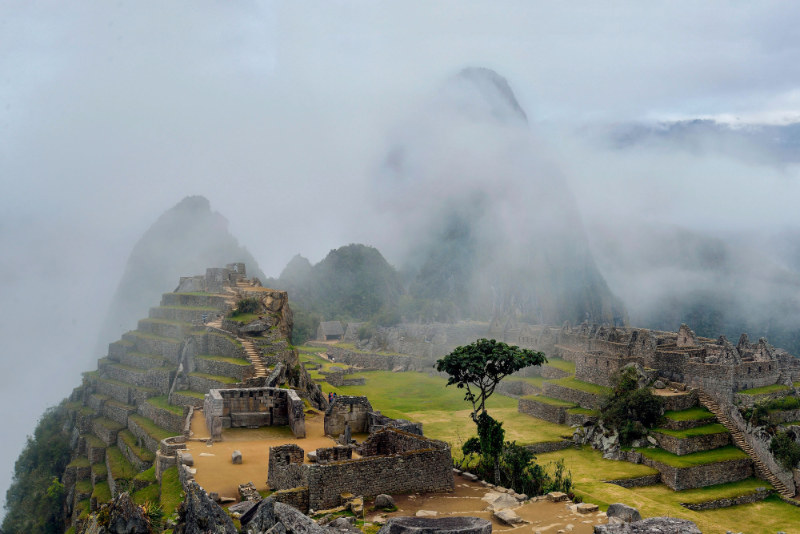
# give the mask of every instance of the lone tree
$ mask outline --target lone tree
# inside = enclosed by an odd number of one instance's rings
[[[465,346],[458,347],[449,354],[436,362],[436,370],[450,375],[446,386],[454,384],[459,388],[466,388],[465,400],[471,401],[473,407],[471,418],[478,424],[480,414],[486,414],[485,402],[493,393],[499,382],[505,377],[525,367],[547,363],[544,353],[531,350],[484,338]]]
[[[488,478],[493,478],[496,484],[507,483],[521,492],[553,485],[541,468],[531,463],[534,457],[531,452],[513,443],[505,443],[502,423],[492,418],[486,411],[486,402],[503,378],[519,370],[532,365],[540,365],[548,361],[543,353],[506,344],[495,340],[480,339],[470,345],[458,347],[448,355],[436,362],[436,370],[450,374],[447,386],[454,384],[459,388],[466,389],[465,399],[472,403],[473,409],[471,416],[477,427],[478,437],[471,438],[461,447],[465,455],[477,453],[483,457],[477,468]],[[565,488],[569,490],[570,480]]]

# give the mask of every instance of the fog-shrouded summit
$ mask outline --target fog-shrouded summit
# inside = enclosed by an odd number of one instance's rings
[[[375,181],[377,201],[390,219],[384,248],[405,273],[411,273],[409,292],[418,299],[452,303],[462,317],[487,318],[496,314],[516,316],[534,322],[557,324],[565,321],[624,322],[625,313],[596,267],[572,193],[562,172],[552,160],[505,78],[488,68],[468,68],[453,76],[397,131]]]
[[[113,298],[99,341],[101,346],[118,337],[123,332],[136,326],[136,321],[147,314],[149,306],[158,301],[161,294],[174,289],[175,281],[187,273],[202,272],[208,265],[222,265],[233,262],[244,262],[252,274],[263,279],[264,277],[251,254],[229,233],[227,220],[220,214],[211,210],[210,202],[204,196],[188,196],[161,215],[136,243],[127,262],[123,276]]]

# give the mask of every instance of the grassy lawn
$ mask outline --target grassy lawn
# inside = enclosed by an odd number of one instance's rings
[[[96,448],[105,448],[106,444],[100,439],[96,436],[92,434],[86,434],[80,437],[83,437],[88,446]]]
[[[529,395],[522,397],[525,399],[531,400],[554,406],[569,407],[575,407],[574,403],[541,395]]]
[[[564,360],[560,358],[548,358],[548,363],[544,365],[556,368],[565,372],[571,375],[575,375],[575,363],[570,361]]]
[[[607,395],[611,393],[611,388],[577,380],[572,377],[565,377],[565,378],[554,380],[548,380],[548,382],[564,387],[598,395]]]
[[[67,466],[68,467],[86,467],[90,466],[88,458],[84,457],[78,457],[70,462]]]
[[[125,425],[118,422],[110,419],[106,417],[100,417],[95,419],[93,421],[108,429],[112,431],[117,431],[125,428]]]
[[[168,411],[177,415],[182,416],[183,414],[183,407],[169,404],[167,396],[160,396],[156,397],[151,397],[146,400],[147,403],[158,408]]]
[[[674,421],[693,421],[698,420],[713,419],[715,416],[704,407],[694,407],[686,410],[676,411],[666,411],[664,414],[665,417]]]
[[[653,431],[677,438],[686,438],[705,435],[724,433],[728,432],[726,428],[721,424],[717,423],[685,430],[673,430],[662,428],[657,428]]]
[[[104,462],[91,465],[91,471],[94,476],[98,479],[105,479],[107,476],[107,468]]]
[[[776,384],[772,385],[766,386],[761,387],[738,391],[737,393],[749,395],[759,395],[771,393],[781,391],[787,391],[791,388],[785,385]]]
[[[218,361],[237,365],[246,366],[251,365],[251,363],[248,359],[244,358],[228,357],[223,356],[207,355],[199,355],[194,358],[205,360]]]
[[[198,392],[189,390],[181,390],[176,392],[182,395],[183,395],[200,399],[204,399],[206,393],[202,392]]]
[[[186,306],[172,305],[170,306],[159,306],[160,309],[182,310],[199,311],[215,312],[219,311],[216,307],[202,306]]]
[[[659,448],[638,450],[642,455],[655,461],[663,463],[677,468],[698,466],[706,464],[747,458],[747,454],[733,446],[726,446],[714,450],[698,452],[680,456],[671,453]]]
[[[139,331],[129,331],[128,333],[142,338],[173,343],[180,343],[181,341],[180,339],[163,336],[158,335],[147,332]]]
[[[171,320],[167,319],[151,318],[140,319],[140,322],[146,323],[167,325],[183,327],[191,327],[192,325],[184,321]]]
[[[471,404],[464,399],[464,390],[459,390],[455,386],[445,387],[447,381],[443,378],[414,372],[394,373],[387,371],[371,371],[358,374],[367,380],[366,385],[334,387],[324,383],[320,385],[326,394],[330,391],[347,395],[366,395],[374,408],[391,417],[407,419],[423,423],[426,436],[446,441],[457,447],[476,433],[475,424],[470,420]],[[572,434],[572,428],[551,423],[517,412],[517,400],[496,394],[486,403],[492,417],[502,421],[507,440],[515,440],[520,444],[562,440],[563,436]]]

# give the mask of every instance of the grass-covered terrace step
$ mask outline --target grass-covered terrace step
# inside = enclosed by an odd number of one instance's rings
[[[704,407],[700,406],[696,406],[685,410],[675,411],[665,411],[661,427],[672,430],[685,430],[695,427],[704,426],[716,420],[715,416],[708,410]]]
[[[555,380],[548,380],[543,383],[542,388],[545,395],[575,404],[588,409],[598,409],[602,402],[603,397],[611,393],[611,389],[606,387],[578,380],[572,377],[566,377]]]
[[[122,452],[118,447],[114,446],[108,448],[106,456],[106,462],[108,470],[110,474],[110,478],[118,485],[120,481],[128,481],[133,479],[139,471],[126,459]]]
[[[562,400],[541,395],[527,395],[519,399],[518,408],[519,412],[547,421],[558,424],[565,424],[567,415],[567,409],[576,407],[575,403]]]
[[[730,443],[730,434],[722,424],[714,423],[706,425],[682,430],[675,430],[664,428],[657,428],[652,431],[653,437],[657,440],[660,447],[672,453],[680,456],[697,452],[706,451],[726,446]]]
[[[732,446],[726,446],[717,449],[683,455],[677,455],[660,448],[637,450],[642,456],[642,462],[660,470],[662,480],[667,486],[676,491],[698,488],[743,480],[753,476],[752,460],[743,452]]]
[[[129,462],[138,470],[144,470],[151,466],[155,458],[155,454],[143,446],[139,445],[140,440],[127,429],[120,432],[118,438],[117,443],[120,450]]]
[[[103,441],[107,445],[113,445],[116,441],[118,432],[126,426],[107,417],[99,417],[92,420],[92,427],[93,433]]]
[[[101,504],[108,503],[112,500],[111,491],[107,480],[103,480],[98,482],[95,484],[90,498],[91,500],[91,510],[97,510]]]
[[[175,432],[158,426],[155,422],[138,414],[129,416],[128,427],[132,434],[138,438],[141,438],[143,446],[155,454],[161,440],[175,435]]]

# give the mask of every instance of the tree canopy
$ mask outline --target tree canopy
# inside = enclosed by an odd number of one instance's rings
[[[525,349],[492,339],[482,338],[468,345],[458,347],[449,354],[436,362],[436,370],[450,375],[447,385],[454,385],[467,390],[465,398],[473,404],[472,418],[477,422],[478,413],[486,412],[485,405],[486,401],[493,393],[498,383],[505,377],[528,366],[540,365],[548,361],[542,352]]]

